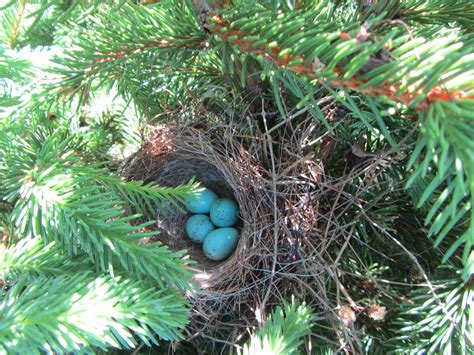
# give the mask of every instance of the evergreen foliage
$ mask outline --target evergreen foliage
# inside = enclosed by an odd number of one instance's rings
[[[95,348],[105,349],[112,347],[127,349],[135,348],[139,341],[147,345],[158,344],[158,339],[176,340],[182,337],[178,331],[188,323],[188,312],[185,300],[173,287],[191,291],[190,274],[186,267],[189,261],[182,259],[184,252],[173,252],[159,243],[143,244],[139,240],[157,234],[145,230],[150,223],[139,223],[140,214],[155,212],[159,204],[165,201],[179,209],[183,200],[196,189],[195,183],[173,189],[140,182],[125,182],[114,174],[114,163],[96,160],[109,155],[99,154],[94,141],[103,138],[105,120],[84,128],[76,128],[68,118],[41,114],[37,116],[26,107],[25,111],[13,112],[0,123],[0,217],[4,247],[0,254],[0,277],[3,288],[1,304],[2,322],[0,340],[0,351],[22,353],[91,351]],[[26,62],[7,58],[12,66],[2,66],[2,76],[19,82],[24,76],[22,70]]]
[[[243,116],[237,130],[247,135],[246,119],[258,121],[261,114],[271,121],[265,132],[276,141],[283,140],[283,126],[300,115],[311,116],[319,124],[313,147],[326,165],[326,181],[342,187],[340,192],[321,197],[321,206],[341,200],[338,223],[351,227],[349,252],[334,250],[348,294],[368,307],[384,303],[389,310],[384,321],[361,317],[353,326],[366,352],[469,352],[473,347],[474,211],[474,70],[473,41],[474,5],[468,0],[383,0],[377,1],[333,0],[131,1],[109,2],[11,0],[1,6],[0,97],[0,214],[6,248],[0,256],[0,273],[4,286],[1,302],[0,348],[5,352],[44,351],[69,352],[111,347],[134,348],[138,339],[148,345],[161,339],[179,339],[178,329],[186,325],[186,303],[171,287],[184,291],[192,287],[183,252],[173,252],[161,244],[139,244],[140,239],[153,235],[139,216],[152,213],[163,200],[177,205],[196,188],[196,183],[174,189],[153,186],[153,182],[125,182],[115,175],[117,158],[110,148],[116,145],[139,146],[148,124],[156,124],[167,113],[185,109],[193,113],[196,105],[210,113],[217,113],[225,125],[229,117]],[[275,354],[296,351],[310,331],[333,340],[330,323],[314,322],[308,307],[284,303],[242,349],[244,354],[271,349]],[[7,50],[45,45],[60,48],[46,79],[35,80],[45,73]],[[90,112],[105,92],[112,93],[113,101],[123,104],[124,109],[99,115]],[[413,264],[428,268],[419,280],[406,275]],[[84,324],[73,313],[88,313],[91,321]],[[319,103],[329,97],[333,116]],[[334,153],[325,155],[325,143],[334,142]],[[134,109],[135,122],[124,110]],[[367,291],[367,282],[378,292]]]
[[[167,284],[176,284],[186,290],[188,286],[187,273],[183,267],[182,253],[174,253],[159,244],[145,246],[137,243],[141,238],[153,235],[153,232],[139,232],[149,224],[132,225],[128,223],[140,215],[124,216],[124,210],[131,210],[130,203],[138,210],[154,210],[153,204],[174,197],[181,198],[190,192],[185,188],[180,189],[156,188],[150,185],[143,186],[133,182],[127,184],[115,177],[107,175],[105,170],[90,165],[86,167],[81,166],[81,158],[75,156],[74,152],[80,143],[68,138],[66,133],[60,130],[49,132],[38,126],[34,132],[29,132],[17,139],[7,134],[0,135],[2,154],[0,169],[2,180],[0,187],[0,197],[12,206],[9,218],[19,235],[60,242],[72,257],[84,251],[102,271],[113,271],[114,267],[118,267],[131,274],[151,277],[161,285]]]
[[[165,340],[175,340],[181,337],[178,330],[187,324],[187,314],[182,296],[172,292],[157,292],[154,288],[140,282],[131,280],[122,280],[108,276],[97,277],[85,272],[73,275],[52,277],[41,276],[31,280],[20,276],[6,293],[0,306],[0,313],[2,317],[2,330],[0,334],[0,348],[2,352],[27,353],[88,351],[95,347],[105,350],[109,347],[114,347],[127,349],[134,348],[137,344],[135,336],[146,344],[157,343],[156,335]]]
[[[66,23],[68,21],[73,21],[77,23],[81,23],[85,16],[94,10],[94,9],[101,1],[90,1],[86,2],[74,0],[73,1],[57,0],[50,1],[36,0],[8,0],[4,3],[0,4],[1,16],[0,18],[3,29],[1,36],[4,42],[7,42],[10,48],[16,48],[28,45],[35,47],[51,45],[54,41],[54,38],[59,25]]]
[[[39,276],[60,276],[65,275],[72,276],[76,273],[82,271],[89,271],[91,265],[84,254],[72,259],[64,254],[62,248],[54,242],[47,244],[40,239],[25,239],[16,242],[15,247],[4,250],[0,256],[0,262],[1,278],[10,282],[14,282],[20,277],[33,279]]]
[[[304,337],[309,335],[311,328],[311,323],[313,319],[312,310],[304,304],[297,306],[294,299],[289,303],[284,301],[282,307],[278,306],[271,314],[261,329],[251,336],[250,340],[238,352],[243,355],[258,354],[296,354],[303,341]]]
[[[18,95],[14,91],[12,85],[13,82],[20,83],[26,83],[30,73],[29,69],[30,63],[25,60],[15,60],[8,55],[5,48],[0,45],[0,114],[9,107],[14,107],[20,103]]]
[[[412,291],[410,296],[416,306],[404,311],[405,312],[402,323],[405,326],[401,328],[402,336],[396,337],[393,341],[397,344],[400,340],[405,343],[406,351],[420,352],[427,350],[433,353],[441,351],[446,354],[458,353],[462,354],[468,353],[473,346],[474,327],[472,319],[474,294],[472,288],[465,286],[451,271],[451,279],[438,279],[432,287],[437,288],[436,297],[424,288]]]

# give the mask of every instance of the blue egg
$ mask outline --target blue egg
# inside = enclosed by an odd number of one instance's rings
[[[186,233],[191,240],[198,243],[202,243],[204,239],[210,232],[214,230],[215,226],[212,223],[207,215],[197,214],[192,216],[187,220],[186,225]]]
[[[239,208],[238,204],[234,201],[226,198],[221,198],[223,199],[219,199],[212,204],[210,211],[210,219],[216,226],[221,227],[228,227],[233,225],[238,221]]]
[[[218,198],[217,194],[211,190],[207,188],[201,189],[193,195],[186,199],[185,203],[188,210],[192,213],[198,213],[202,214],[205,213],[209,213],[211,206]]]
[[[237,245],[239,237],[239,232],[234,228],[218,228],[208,234],[204,240],[203,245],[203,250],[206,256],[210,259],[216,261],[220,261],[225,259],[231,255],[234,251]]]

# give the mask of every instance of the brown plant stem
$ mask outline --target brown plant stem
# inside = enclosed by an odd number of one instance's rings
[[[215,15],[207,19],[207,24],[210,28],[211,33],[238,46],[241,51],[251,53],[255,55],[265,55],[266,60],[278,67],[284,68],[299,75],[306,75],[312,79],[327,83],[334,88],[344,88],[372,96],[384,96],[394,101],[408,106],[413,100],[422,95],[422,92],[411,92],[407,90],[400,94],[396,94],[402,83],[392,84],[387,84],[366,88],[361,88],[366,82],[355,77],[348,80],[342,79],[344,72],[341,68],[336,67],[334,71],[338,76],[338,78],[327,81],[319,75],[318,71],[311,67],[304,64],[304,57],[299,54],[295,55],[287,54],[281,57],[279,56],[280,50],[279,44],[270,49],[264,44],[255,46],[255,41],[244,39],[248,34],[237,29],[231,29],[229,20],[223,20],[220,16]],[[464,92],[460,91],[456,92],[451,92],[439,86],[434,86],[427,94],[425,99],[416,105],[416,109],[426,110],[434,103],[440,101],[449,101],[463,99],[474,99],[474,96],[466,96]],[[351,39],[349,33],[341,33],[340,37],[343,39]],[[289,64],[295,60],[299,60],[299,64]]]

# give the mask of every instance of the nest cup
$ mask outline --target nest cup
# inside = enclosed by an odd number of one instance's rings
[[[266,203],[267,195],[264,171],[241,145],[229,137],[225,131],[221,132],[191,127],[179,127],[171,125],[163,125],[155,128],[152,135],[140,150],[126,160],[120,174],[129,180],[141,180],[146,183],[155,182],[160,186],[173,187],[187,183],[194,177],[204,186],[216,192],[219,196],[233,199],[238,203],[240,210],[240,219],[236,226],[241,234],[235,252],[226,260],[219,262],[209,260],[202,250],[202,245],[192,241],[186,236],[185,229],[186,220],[191,215],[184,213],[173,213],[166,209],[157,209],[156,216],[146,216],[147,220],[156,219],[155,228],[161,233],[151,241],[158,240],[174,251],[186,249],[190,259],[198,262],[192,265],[196,278],[202,289],[214,289],[223,295],[227,292],[234,292],[245,284],[245,262],[258,252],[258,246],[262,241],[262,232],[268,224],[269,210]]]

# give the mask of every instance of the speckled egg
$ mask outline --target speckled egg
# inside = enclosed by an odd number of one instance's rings
[[[192,216],[187,220],[186,225],[186,233],[191,240],[198,243],[202,243],[206,236],[215,229],[215,227],[210,220],[209,216],[201,214],[197,214]]]
[[[237,229],[227,227],[229,228],[220,228],[216,229],[208,234],[204,240],[203,245],[203,250],[206,256],[210,259],[216,261],[220,261],[225,259],[231,255],[234,251],[237,245],[239,237],[239,233]]]
[[[228,227],[233,225],[238,221],[239,208],[238,204],[234,201],[226,198],[221,198],[223,199],[219,199],[212,204],[210,211],[210,219],[216,226],[221,227]]]
[[[210,212],[211,205],[218,199],[218,195],[211,190],[207,188],[203,188],[187,199],[186,199],[185,203],[188,210],[192,213],[199,213],[201,214]]]

